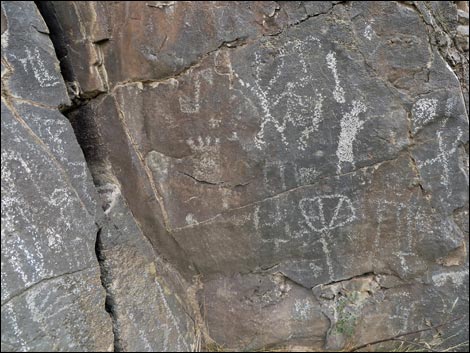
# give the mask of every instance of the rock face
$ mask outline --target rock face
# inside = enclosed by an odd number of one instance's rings
[[[178,289],[173,283],[179,283],[179,276],[164,262],[156,257],[150,244],[146,241],[119,192],[119,184],[108,184],[98,189],[101,199],[96,190],[88,167],[69,121],[57,110],[58,106],[71,105],[47,27],[33,2],[2,2],[2,82],[1,157],[2,170],[1,283],[1,351],[111,351],[116,350],[145,351],[190,351],[194,340],[194,327],[181,298],[175,292],[187,290],[182,283]]]
[[[3,241],[8,255],[31,266],[33,255],[64,270],[66,266],[54,260],[53,247],[32,254],[29,244],[7,238],[17,224],[12,217],[25,217],[46,243],[52,215],[63,233],[81,241],[90,252],[82,256],[79,245],[68,241],[60,252],[70,251],[68,273],[91,266],[77,262],[88,258],[97,272],[94,239],[112,324],[104,311],[103,287],[82,290],[101,298],[101,303],[80,293],[77,298],[99,304],[83,327],[92,328],[100,313],[113,330],[115,350],[191,350],[202,333],[206,346],[234,350],[273,348],[322,350],[342,350],[448,321],[437,337],[432,330],[411,337],[439,349],[467,350],[468,331],[468,9],[463,2],[94,2],[37,2],[56,49],[53,54],[44,24],[32,5],[5,2],[2,18],[34,18],[29,26],[21,21],[22,30],[11,31],[11,22],[2,37],[2,82],[7,82],[2,109],[2,304],[3,300]],[[31,193],[15,174],[21,170],[45,196],[55,195],[47,173],[72,188],[73,193],[59,192],[63,199],[51,203],[50,214],[23,215],[25,200],[13,192]],[[18,280],[18,260],[7,260],[5,285],[13,294],[43,280],[41,271],[31,272],[35,279]],[[63,109],[72,125],[87,162],[104,211],[96,207],[95,191],[67,121],[54,108],[67,103],[64,84],[57,72],[55,54],[73,104]],[[2,342],[11,342],[18,326],[2,305]],[[32,153],[42,146],[43,140],[62,175]],[[4,150],[7,161],[25,153],[39,171],[22,162],[3,166]],[[26,231],[14,233],[24,242],[36,239]],[[3,206],[4,179],[11,191]],[[41,38],[40,45],[13,39],[13,35],[28,41]],[[11,322],[8,330],[3,330],[3,313]],[[40,212],[49,212],[35,195]],[[32,14],[14,11],[25,5]],[[31,135],[20,141],[23,127]],[[80,286],[90,286],[91,279],[81,280]],[[4,132],[11,142],[3,143]]]
[[[99,266],[94,251],[97,228],[95,223],[98,209],[89,171],[70,124],[57,109],[57,105],[68,104],[69,100],[46,26],[33,2],[3,2],[2,7],[2,76],[1,161],[2,169],[1,292],[2,351],[57,350],[112,350],[113,344],[111,321],[105,310],[105,292],[101,284]]]

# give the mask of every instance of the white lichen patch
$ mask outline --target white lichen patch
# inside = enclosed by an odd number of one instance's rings
[[[99,187],[97,187],[97,190],[99,194],[103,200],[104,204],[104,212],[105,214],[109,214],[116,204],[121,194],[121,191],[118,185],[111,183],[107,183]]]
[[[169,171],[171,166],[171,158],[159,152],[155,151],[150,151],[147,155],[145,160],[147,165],[153,173],[154,178],[159,182],[163,182],[167,180],[169,175]]]
[[[318,265],[313,262],[311,262],[310,264],[309,262],[309,267],[311,270],[314,277],[316,278],[323,273],[323,268],[322,267]]]

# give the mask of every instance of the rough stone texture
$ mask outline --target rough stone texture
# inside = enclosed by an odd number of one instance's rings
[[[99,235],[97,247],[103,274],[103,282],[107,290],[107,306],[114,319],[115,351],[187,351],[195,351],[195,330],[192,309],[187,305],[188,301],[187,296],[179,297],[176,293],[186,293],[188,286],[172,268],[161,259],[156,257],[151,245],[141,232],[122,197],[118,184],[107,183],[97,188],[105,203],[106,222]]]
[[[194,348],[195,332],[191,309],[185,304],[189,300],[178,297],[177,292],[185,294],[188,286],[168,264],[155,256],[153,248],[143,236],[138,225],[121,197],[117,184],[100,185],[98,190],[104,201],[104,213],[88,167],[70,123],[56,108],[71,105],[47,27],[33,2],[7,2],[2,2],[2,95],[1,112],[2,216],[1,239],[1,351],[188,351]]]
[[[2,2],[2,76],[1,135],[2,215],[1,238],[1,333],[1,351],[43,351],[112,350],[113,344],[111,320],[105,310],[105,291],[101,285],[99,268],[94,250],[97,227],[95,223],[97,209],[91,177],[71,126],[65,117],[58,112],[57,106],[69,102],[53,46],[47,34],[47,28],[33,2]]]
[[[323,350],[340,350],[465,316],[443,327],[440,338],[429,332],[410,337],[432,343],[435,349],[465,350],[468,332],[468,8],[457,2],[59,2],[41,2],[40,9],[49,27],[73,105],[67,112],[98,188],[104,191],[109,226],[102,227],[98,249],[114,325],[116,347],[143,349],[150,347],[184,349],[191,345],[190,321],[178,310],[187,310],[199,325],[207,344],[234,350],[273,348]],[[164,272],[173,293],[162,300],[163,281],[155,282],[155,272],[163,271],[168,260],[188,282],[196,274],[201,282],[191,288],[172,271]],[[149,311],[135,310],[133,320],[126,307],[135,299],[148,303]],[[153,255],[123,203],[121,192],[144,236],[150,241],[157,255]],[[153,310],[167,318],[155,337]],[[113,224],[126,230],[112,235]],[[135,289],[129,282],[136,272]],[[177,332],[188,332],[183,339]],[[140,341],[133,341],[138,330]]]

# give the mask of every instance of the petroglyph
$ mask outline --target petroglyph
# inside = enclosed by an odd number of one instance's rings
[[[331,259],[331,255],[328,242],[332,242],[331,234],[331,230],[345,225],[351,222],[356,218],[355,211],[351,201],[348,197],[341,195],[334,194],[332,195],[325,195],[312,198],[307,198],[300,200],[299,207],[304,218],[309,228],[320,233],[320,237],[319,242],[321,243],[323,252],[325,256],[328,272],[331,278],[334,278],[333,265]]]
[[[318,130],[318,125],[322,118],[322,106],[324,98],[322,94],[312,86],[313,78],[305,53],[311,50],[312,44],[320,49],[321,45],[317,38],[310,36],[302,41],[297,39],[288,42],[278,49],[278,53],[273,62],[268,63],[263,60],[260,52],[255,52],[254,85],[250,85],[240,80],[241,85],[250,89],[253,94],[257,97],[262,111],[262,120],[260,128],[255,138],[255,146],[260,149],[265,145],[265,134],[268,127],[274,128],[280,136],[283,145],[290,145],[285,132],[288,125],[304,128],[300,136],[295,141],[299,150],[305,150],[312,134]],[[289,67],[292,66],[292,62],[298,62],[298,69],[301,75],[296,82],[290,81],[285,84],[285,89],[280,93],[275,93],[275,88]],[[274,72],[267,83],[263,77],[262,69],[269,69]],[[315,98],[305,94],[306,88],[310,88],[314,93]]]
[[[267,190],[271,192],[276,192],[279,187],[283,190],[287,189],[286,188],[286,176],[285,172],[286,164],[278,161],[272,162],[267,162],[263,169],[263,176],[264,184]]]
[[[297,183],[300,185],[304,185],[309,184],[314,182],[319,175],[319,174],[314,167],[310,168],[300,167],[302,168],[298,168],[297,175]]]
[[[442,168],[442,172],[440,176],[440,182],[447,190],[450,185],[450,172],[448,164],[450,160],[455,158],[455,154],[457,153],[458,144],[463,135],[462,131],[459,127],[456,137],[452,137],[452,141],[445,141],[443,134],[444,130],[437,130],[436,135],[438,142],[438,151],[436,157],[426,160],[422,162],[418,161],[417,163],[419,168],[424,168],[435,167],[436,164]]]
[[[204,69],[194,74],[193,94],[192,98],[186,95],[179,96],[179,102],[180,108],[183,113],[194,114],[200,112],[201,90],[201,86],[203,81],[204,81],[212,85],[213,83],[213,74],[212,69]]]
[[[193,170],[192,174],[195,178],[213,183],[219,183],[222,176],[221,168],[220,143],[220,138],[208,136],[203,137],[198,135],[197,139],[188,138],[187,143],[193,153],[191,159],[193,162]]]
[[[331,70],[335,81],[335,87],[333,92],[333,96],[337,103],[345,103],[344,90],[341,86],[339,76],[337,70],[337,65],[336,54],[331,51],[327,54],[326,59],[328,68]]]
[[[294,308],[295,316],[296,316],[301,320],[308,320],[308,319],[311,315],[311,313],[314,308],[312,305],[311,301],[308,299],[296,299],[294,303]]]
[[[46,67],[41,56],[38,48],[34,48],[32,52],[29,48],[25,48],[25,52],[26,54],[25,58],[21,58],[17,59],[21,62],[26,73],[29,73],[31,69],[34,76],[39,83],[41,87],[51,87],[61,83],[60,82],[55,74],[50,72]]]
[[[234,74],[231,63],[229,54],[227,50],[221,50],[216,53],[214,57],[214,70],[216,74],[221,75],[227,76],[229,80],[229,89],[233,88]]]
[[[299,149],[303,151],[307,148],[310,136],[312,134],[318,130],[318,127],[322,117],[322,110],[324,97],[321,94],[317,93],[315,102],[314,107],[313,115],[311,118],[311,124],[306,127],[302,132],[299,141]]]
[[[311,198],[307,198],[300,200],[299,207],[308,226],[313,230],[321,232],[343,226],[353,221],[356,217],[354,208],[350,199],[342,195],[334,194],[332,195],[327,195]]]
[[[437,99],[422,98],[416,102],[413,106],[412,110],[413,118],[413,133],[419,132],[418,131],[436,116],[437,103],[438,103]]]
[[[378,252],[381,248],[382,224],[385,219],[390,223],[390,216],[393,223],[397,241],[402,243],[402,249],[406,249],[406,251],[412,251],[412,234],[413,226],[420,218],[419,209],[413,208],[403,203],[386,200],[381,200],[377,202],[376,208],[377,230],[374,242],[375,248]]]
[[[337,173],[341,175],[342,169],[342,163],[350,163],[354,169],[354,161],[353,144],[359,131],[361,130],[365,121],[359,119],[359,114],[366,112],[367,108],[362,101],[352,101],[352,108],[350,112],[345,114],[344,115],[341,121],[341,129],[336,154],[338,158]]]

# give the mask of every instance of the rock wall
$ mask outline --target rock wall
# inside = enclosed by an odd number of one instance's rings
[[[191,351],[195,342],[195,329],[184,299],[177,292],[185,293],[187,285],[171,267],[154,253],[120,194],[120,184],[107,175],[106,183],[93,185],[92,177],[71,125],[67,118],[59,112],[58,107],[65,108],[71,104],[54,49],[49,37],[49,30],[33,2],[2,1],[2,74],[1,163],[2,167],[1,282],[1,351]]]
[[[429,344],[431,349],[468,350],[468,6],[466,2],[184,2],[162,1],[138,2],[37,2],[45,25],[32,2],[2,2],[2,350],[43,348],[97,350],[194,350],[201,340],[207,349],[248,350],[273,349],[350,350],[370,342],[443,324],[439,332],[428,330],[409,337],[413,344]],[[42,323],[51,315],[80,316],[71,327],[56,319],[38,333],[24,315]],[[75,304],[60,312],[58,304],[34,290],[43,289]],[[84,268],[94,273],[67,286],[55,283],[81,274]],[[373,347],[392,348],[400,343],[391,341]],[[108,331],[96,337],[98,325]],[[75,305],[84,305],[87,311],[75,311]]]

